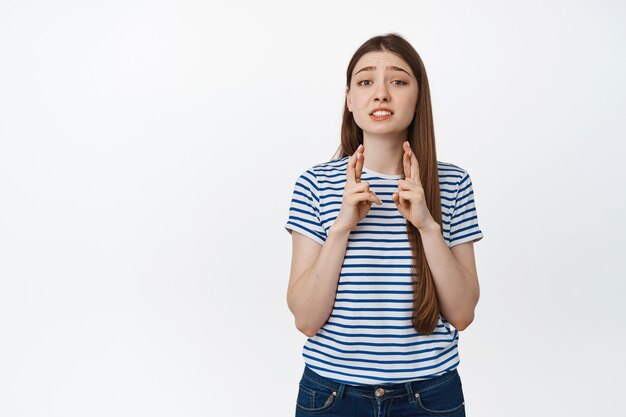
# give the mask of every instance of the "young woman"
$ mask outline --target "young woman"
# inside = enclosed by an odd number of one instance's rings
[[[295,184],[286,228],[292,235],[292,258],[287,301],[298,329],[308,337],[303,349],[305,365],[297,394],[296,416],[465,416],[464,397],[457,367],[460,361],[458,351],[459,332],[472,322],[479,297],[479,286],[472,244],[484,236],[479,228],[471,180],[468,172],[459,166],[437,160],[428,80],[422,60],[413,47],[398,34],[370,38],[354,54],[347,68],[346,97],[338,158],[312,166],[300,175]]]

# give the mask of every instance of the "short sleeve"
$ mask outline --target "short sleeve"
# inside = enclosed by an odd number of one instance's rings
[[[451,218],[450,229],[450,239],[449,248],[459,244],[467,242],[477,242],[483,238],[483,234],[478,223],[478,218],[473,189],[471,178],[467,172],[465,171],[460,181],[459,181]]]
[[[295,183],[290,204],[288,220],[284,226],[289,233],[296,231],[312,239],[321,245],[325,242],[327,235],[321,221],[319,193],[319,189],[315,175],[309,170],[299,176]]]

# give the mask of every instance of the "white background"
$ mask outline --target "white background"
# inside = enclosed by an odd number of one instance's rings
[[[424,60],[430,82],[439,160],[458,164],[472,175],[480,225],[485,237],[475,246],[481,289],[475,320],[460,336],[461,373],[468,416],[619,416],[623,412],[626,269],[624,251],[626,91],[626,6],[620,1],[322,1],[312,2],[100,1],[0,1],[0,416],[292,416],[303,365],[301,349],[306,337],[298,332],[285,302],[292,242],[284,227],[296,176],[311,166],[330,159],[338,146],[346,67],[357,46],[372,36],[394,31],[410,41]]]

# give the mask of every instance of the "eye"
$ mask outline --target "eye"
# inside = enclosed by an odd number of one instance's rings
[[[395,84],[398,85],[407,85],[408,83],[402,80],[393,80],[392,83],[398,82],[400,84]],[[366,83],[371,83],[371,81],[369,80],[362,80],[362,81],[355,83],[358,85],[363,85],[362,83],[368,82]]]

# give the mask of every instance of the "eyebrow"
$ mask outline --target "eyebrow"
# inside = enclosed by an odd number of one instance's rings
[[[386,69],[388,70],[390,69],[396,71],[401,71],[405,72],[410,78],[411,76],[407,71],[402,68],[396,66],[390,65],[392,66],[387,66]],[[354,74],[354,76],[363,71],[371,71],[376,69],[376,67],[374,66],[369,66],[361,69]]]

